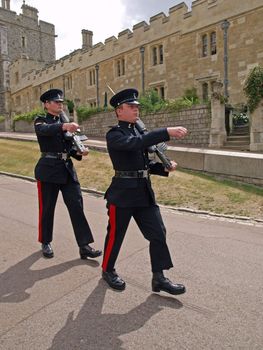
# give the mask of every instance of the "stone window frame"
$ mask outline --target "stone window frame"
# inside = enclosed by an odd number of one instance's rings
[[[164,100],[165,100],[165,96],[166,90],[165,82],[162,83],[160,82],[156,84],[149,84],[150,89],[156,90],[155,91],[159,94],[157,95]]]
[[[71,74],[66,76],[65,77],[65,90],[72,90],[73,85],[72,82],[72,76]]]
[[[213,76],[205,78],[197,79],[199,82],[200,90],[199,90],[201,97],[202,101],[208,101],[211,97],[211,96],[213,89],[213,85],[217,80],[218,82],[218,77],[216,76]],[[206,88],[207,90],[205,94],[205,91],[204,90],[206,84]],[[204,95],[206,94],[206,99]]]
[[[217,35],[216,30],[212,31],[210,33],[209,39],[210,37],[210,53],[211,55],[215,55],[217,52]]]
[[[96,108],[97,106],[97,101],[95,100],[91,100],[93,101],[88,101],[88,102],[90,106],[90,108]]]
[[[19,73],[17,70],[15,73],[15,83],[18,84],[19,82]]]
[[[202,82],[202,101],[208,101],[209,97],[209,86],[208,82]]]
[[[26,48],[27,46],[27,42],[26,37],[27,36],[23,35],[21,37],[21,46],[22,48]]]
[[[17,95],[15,98],[15,103],[16,107],[20,107],[21,105],[21,95]]]
[[[117,78],[120,77],[124,76],[126,73],[126,61],[124,56],[117,58],[115,62],[115,73],[117,74],[115,74]]]
[[[218,54],[217,53],[217,33],[216,28],[214,28],[208,31],[200,33],[200,57],[203,58],[204,58]]]
[[[157,43],[159,44],[154,44],[151,48],[151,62],[152,66],[156,66],[164,63],[164,47],[163,43]]]
[[[90,68],[88,75],[89,73],[89,86],[94,86],[96,83],[96,73],[95,68],[91,69]]]
[[[201,57],[207,57],[208,55],[208,35],[209,34],[205,33],[201,35]]]
[[[27,90],[26,94],[27,108],[29,108],[30,104],[30,94]]]

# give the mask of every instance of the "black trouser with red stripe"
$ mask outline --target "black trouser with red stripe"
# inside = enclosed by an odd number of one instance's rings
[[[39,209],[39,242],[44,243],[49,243],[52,241],[54,216],[55,208],[59,191],[62,191],[63,200],[67,207],[71,220],[75,236],[78,246],[82,246],[94,242],[93,237],[88,223],[83,210],[83,200],[79,183],[75,182],[69,176],[66,184],[57,184],[38,181],[37,183],[38,187]]]
[[[113,270],[116,261],[131,218],[133,217],[142,233],[144,236],[150,243],[149,249],[152,269],[152,272],[159,272],[173,267],[168,247],[166,243],[166,231],[160,212],[158,205],[153,205],[148,207],[124,208],[117,207],[111,204],[107,204],[109,218],[107,230],[107,235],[105,241],[103,262],[102,265],[103,271],[107,271],[109,272]]]

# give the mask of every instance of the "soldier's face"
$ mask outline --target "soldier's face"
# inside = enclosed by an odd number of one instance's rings
[[[128,104],[124,103],[119,107],[117,111],[118,119],[124,121],[126,121],[130,123],[135,123],[139,118],[139,106],[137,105]]]
[[[59,115],[63,109],[63,102],[55,101],[47,101],[45,104],[45,108],[47,109],[48,113],[49,113],[53,115]]]

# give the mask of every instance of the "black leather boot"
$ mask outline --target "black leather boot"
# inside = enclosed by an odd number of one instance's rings
[[[79,247],[79,251],[81,259],[94,258],[98,257],[102,255],[102,251],[100,250],[96,250],[88,245],[84,245],[84,246]]]
[[[104,271],[102,271],[102,277],[108,284],[111,288],[118,290],[124,290],[126,286],[126,285],[125,281],[121,279],[118,275],[115,270],[114,270],[110,272]]]
[[[46,243],[48,244],[42,244],[42,246],[41,247],[43,256],[47,258],[53,258],[54,254],[53,250],[50,243]]]
[[[163,275],[163,272],[155,272],[157,273],[153,273],[152,284],[152,291],[154,292],[158,292],[162,291],[175,295],[181,294],[185,293],[186,290],[184,285],[180,284],[175,284],[173,283],[167,278]]]

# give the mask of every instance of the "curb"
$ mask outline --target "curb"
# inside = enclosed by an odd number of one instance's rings
[[[219,214],[207,211],[200,210],[181,207],[173,207],[157,204],[162,208],[167,209],[179,212],[188,213],[196,215],[205,215],[211,217],[215,217],[246,222],[250,221],[251,222],[260,223],[258,224],[263,224],[263,220],[249,217],[242,216],[238,216],[223,214]],[[32,177],[17,174],[0,171],[0,175],[3,175],[15,178],[17,178],[32,182],[36,182],[36,179]],[[99,191],[95,189],[90,189],[81,187],[81,189],[84,193],[88,193],[93,195],[97,197],[102,197],[104,196],[105,192]]]

